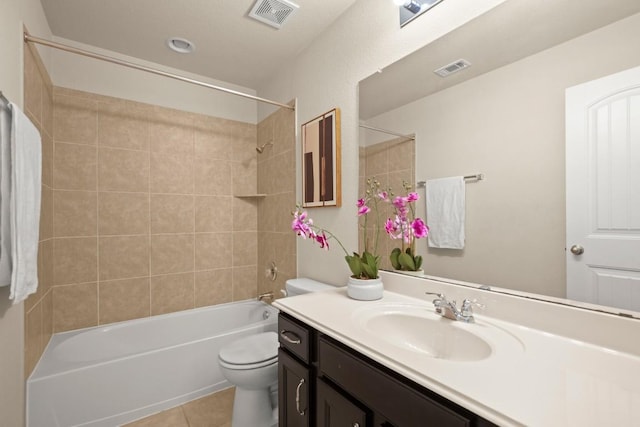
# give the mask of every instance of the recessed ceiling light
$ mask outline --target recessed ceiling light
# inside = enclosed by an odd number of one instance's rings
[[[186,39],[178,37],[172,37],[167,40],[167,46],[171,49],[179,53],[190,53],[195,50],[195,46],[193,43]]]

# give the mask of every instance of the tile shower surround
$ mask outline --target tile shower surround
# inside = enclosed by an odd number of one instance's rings
[[[25,376],[29,376],[53,333],[255,297],[260,292],[281,290],[287,277],[295,277],[295,237],[289,231],[289,218],[276,208],[295,205],[294,187],[295,163],[294,113],[280,109],[257,125],[195,114],[53,86],[33,47],[25,48],[25,110],[43,136],[43,165],[39,265],[39,291],[25,302]],[[266,281],[262,272],[272,259],[282,265],[277,282]],[[272,150],[263,154],[259,165],[255,146],[264,139],[276,141]],[[255,195],[260,180],[265,197],[238,198],[233,195]],[[264,168],[279,164],[273,171]]]

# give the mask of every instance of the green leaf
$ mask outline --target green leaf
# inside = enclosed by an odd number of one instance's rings
[[[356,253],[355,256],[345,256],[345,259],[347,262],[351,271],[356,278],[360,277],[362,273],[362,264],[360,258],[359,258]]]
[[[399,256],[399,261],[402,266],[405,269],[411,271],[416,271],[416,268],[414,260],[412,256],[406,253],[401,253]]]
[[[422,265],[423,260],[422,256],[418,255],[414,257],[414,258],[416,269],[415,271],[420,270],[420,269]]]
[[[401,269],[401,265],[399,262],[398,258],[401,252],[401,248],[394,248],[391,253],[390,256],[390,261],[394,269],[399,270]]]
[[[362,264],[362,267],[366,277],[370,279],[376,278],[377,276],[377,269],[367,264]]]

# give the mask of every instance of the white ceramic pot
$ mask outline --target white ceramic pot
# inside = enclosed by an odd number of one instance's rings
[[[347,293],[350,298],[358,300],[368,301],[381,299],[383,295],[383,286],[382,279],[379,277],[375,279],[359,279],[350,277],[347,286]]]
[[[416,271],[396,270],[396,271],[401,273],[404,274],[408,275],[421,277],[424,276],[424,271],[425,270],[421,269]]]

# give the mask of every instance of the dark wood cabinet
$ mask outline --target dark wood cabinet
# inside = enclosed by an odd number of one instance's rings
[[[279,363],[279,427],[312,427],[489,427],[495,425],[459,405],[404,377],[332,338],[317,331],[285,313],[281,313],[279,321],[280,340]]]
[[[310,391],[311,381],[309,369],[304,365],[292,357],[285,351],[280,349],[278,354],[279,360],[279,385],[278,389],[279,407],[279,425],[291,427],[308,427],[315,424],[310,423]]]

